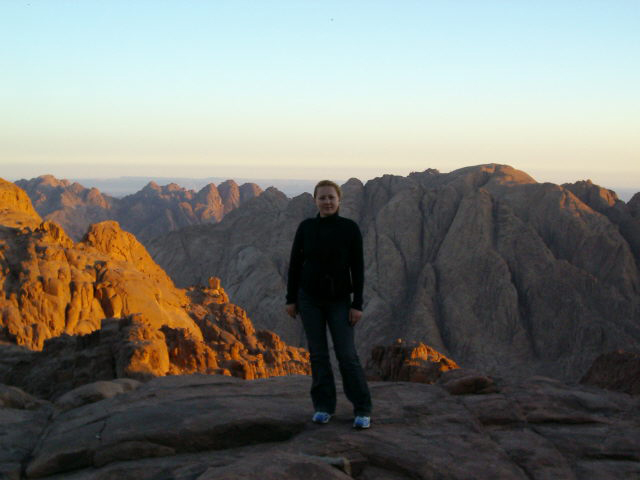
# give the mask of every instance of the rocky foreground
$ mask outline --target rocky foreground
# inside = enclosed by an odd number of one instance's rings
[[[309,377],[278,377],[249,381],[231,377],[198,375],[160,377],[143,384],[129,379],[87,385],[59,397],[55,403],[38,400],[12,387],[0,387],[0,457],[0,475],[7,479],[41,478],[74,480],[141,479],[219,480],[228,479],[574,479],[640,479],[640,397],[588,387],[570,386],[545,377],[533,377],[517,384],[497,384],[487,390],[487,378],[462,370],[445,371],[437,385],[397,382],[371,382],[375,413],[370,431],[353,431],[351,411],[343,395],[336,415],[328,425],[318,426],[309,421],[311,409],[308,398]],[[477,394],[478,389],[495,393]]]

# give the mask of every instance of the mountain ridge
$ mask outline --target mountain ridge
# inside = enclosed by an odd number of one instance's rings
[[[262,190],[255,184],[246,183],[239,186],[234,180],[228,180],[217,186],[211,183],[196,191],[184,188],[174,183],[161,186],[152,180],[138,192],[118,198],[101,193],[97,188],[86,188],[76,182],[72,183],[65,179],[60,180],[51,175],[44,175],[30,180],[19,180],[14,183],[27,192],[37,210],[43,218],[54,221],[59,224],[76,240],[80,239],[91,224],[107,220],[116,220],[125,229],[144,241],[178,228],[188,225],[211,222],[218,222],[223,216],[251,198],[260,194]]]
[[[546,374],[565,379],[579,379],[597,356],[607,350],[640,348],[640,275],[633,245],[638,244],[636,199],[626,205],[611,193],[594,185],[593,199],[602,197],[611,210],[608,216],[587,204],[567,186],[536,182],[532,177],[509,166],[492,164],[468,167],[445,174],[430,170],[405,177],[386,175],[365,183],[353,178],[346,183],[340,213],[357,221],[363,231],[366,275],[364,320],[358,327],[358,346],[367,353],[374,345],[388,345],[397,338],[426,343],[462,365],[497,374]],[[208,271],[217,271],[235,299],[251,312],[257,324],[276,331],[292,344],[304,344],[300,324],[287,318],[282,308],[290,244],[299,221],[316,214],[312,199],[307,193],[290,199],[272,192],[246,204],[218,224],[176,231],[149,243],[149,251],[179,285],[205,280]],[[187,260],[197,258],[197,267]],[[212,258],[206,251],[218,252]]]

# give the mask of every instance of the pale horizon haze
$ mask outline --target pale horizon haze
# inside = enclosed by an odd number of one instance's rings
[[[303,179],[359,177],[362,181],[388,173],[404,175],[432,167],[442,172],[485,163],[508,164],[533,176],[536,180],[563,183],[586,179],[610,189],[640,189],[640,1],[313,1],[182,1],[4,0],[0,2],[0,65],[0,177],[13,180],[47,174],[68,178],[111,178],[119,176],[265,178]]]

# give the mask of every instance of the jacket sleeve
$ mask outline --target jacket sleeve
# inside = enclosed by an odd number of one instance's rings
[[[363,309],[363,297],[364,273],[363,242],[361,232],[358,226],[354,222],[354,231],[351,244],[350,259],[350,266],[352,282],[354,293],[353,300],[351,306],[353,308],[362,311]]]
[[[300,286],[301,271],[304,259],[303,252],[303,243],[302,222],[298,227],[294,239],[291,251],[288,274],[287,290],[286,299],[286,304],[293,304],[297,303],[298,290]]]

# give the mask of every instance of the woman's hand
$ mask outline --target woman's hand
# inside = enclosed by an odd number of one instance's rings
[[[355,326],[361,318],[363,314],[363,312],[354,308],[351,308],[349,312],[349,322],[351,326]]]
[[[297,309],[296,304],[287,304],[285,308],[286,308],[286,311],[289,316],[295,319],[297,315]]]

